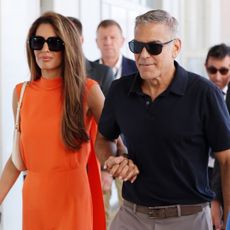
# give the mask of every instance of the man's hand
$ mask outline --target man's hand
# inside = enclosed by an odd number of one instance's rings
[[[139,171],[137,167],[133,162],[133,161],[123,156],[119,156],[117,157],[111,156],[106,160],[104,165],[107,170],[113,177],[117,177],[122,180],[124,181],[128,181],[128,180],[132,183],[136,180],[137,176],[139,173]]]
[[[220,230],[223,229],[223,224],[222,220],[223,212],[220,202],[216,200],[213,200],[211,203],[211,212],[213,225],[214,225],[216,230]]]

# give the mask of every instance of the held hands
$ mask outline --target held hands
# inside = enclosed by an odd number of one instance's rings
[[[136,180],[137,176],[139,173],[139,171],[137,167],[133,162],[132,160],[125,158],[127,157],[121,156],[116,157],[114,156],[110,156],[105,162],[104,167],[113,177],[117,177],[122,180],[124,181],[128,181],[128,180],[132,183]]]

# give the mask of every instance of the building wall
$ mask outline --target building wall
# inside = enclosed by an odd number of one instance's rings
[[[182,61],[185,66],[190,70],[199,74],[206,76],[204,65],[204,61],[208,50],[210,46],[214,44],[219,43],[220,39],[220,17],[219,19],[220,6],[219,2],[215,0],[211,0],[199,1],[195,0],[189,2],[184,5],[184,19],[183,42]],[[216,13],[217,17],[213,19],[214,10]]]
[[[32,22],[43,12],[49,10],[53,10],[65,15],[78,17],[81,21],[83,25],[83,32],[85,40],[83,47],[86,57],[92,60],[94,60],[100,56],[95,42],[95,34],[96,28],[101,19],[112,18],[116,20],[121,24],[126,40],[126,44],[123,49],[123,53],[133,59],[133,56],[128,49],[127,42],[133,38],[133,29],[135,17],[140,14],[148,10],[150,5],[156,8],[166,9],[179,20],[181,29],[180,36],[182,40],[182,50],[178,60],[188,69],[201,74],[205,75],[203,66],[203,62],[208,48],[212,45],[223,41],[229,44],[230,32],[227,28],[228,18],[229,0],[215,1],[217,0],[205,0],[201,1],[197,0],[190,1],[182,0],[157,0],[153,1],[137,0],[76,0],[35,0],[31,1],[25,0],[16,1],[12,0],[1,0],[0,3],[0,105],[0,169],[2,169],[10,154],[12,141],[13,125],[12,107],[11,103],[13,90],[16,83],[29,79],[29,72],[27,66],[25,51],[25,41],[28,29]],[[0,226],[1,230],[21,230],[21,196],[22,178],[20,177],[18,181],[8,195],[1,208],[2,214],[2,222]]]
[[[230,1],[228,0],[221,0],[221,23],[220,21],[221,29],[221,35],[222,41],[229,45],[230,45],[230,32],[228,24],[230,16],[229,17],[230,9]],[[216,16],[215,17],[216,19]]]
[[[21,81],[27,80],[29,76],[28,70],[26,64],[25,48],[25,43],[28,27],[31,23],[39,14],[39,0],[29,1],[25,0],[15,1],[1,0],[0,15],[0,60],[0,115],[1,113],[0,121],[1,165],[4,165],[10,155],[12,143],[13,126],[12,103],[12,94],[15,84]],[[21,193],[22,179],[21,176],[6,198],[1,208],[2,214],[2,222],[0,226],[0,229],[5,230],[13,230],[11,229],[19,230],[21,225]]]

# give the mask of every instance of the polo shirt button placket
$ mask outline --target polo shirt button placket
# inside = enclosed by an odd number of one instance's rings
[[[150,105],[150,101],[146,101],[146,106],[149,106]]]

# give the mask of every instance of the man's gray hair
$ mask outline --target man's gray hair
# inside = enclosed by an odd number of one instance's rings
[[[176,36],[178,32],[178,21],[166,11],[158,9],[157,10],[153,10],[146,12],[146,13],[136,17],[135,25],[135,29],[138,25],[142,24],[149,23],[154,23],[165,24],[171,31],[174,36]]]

